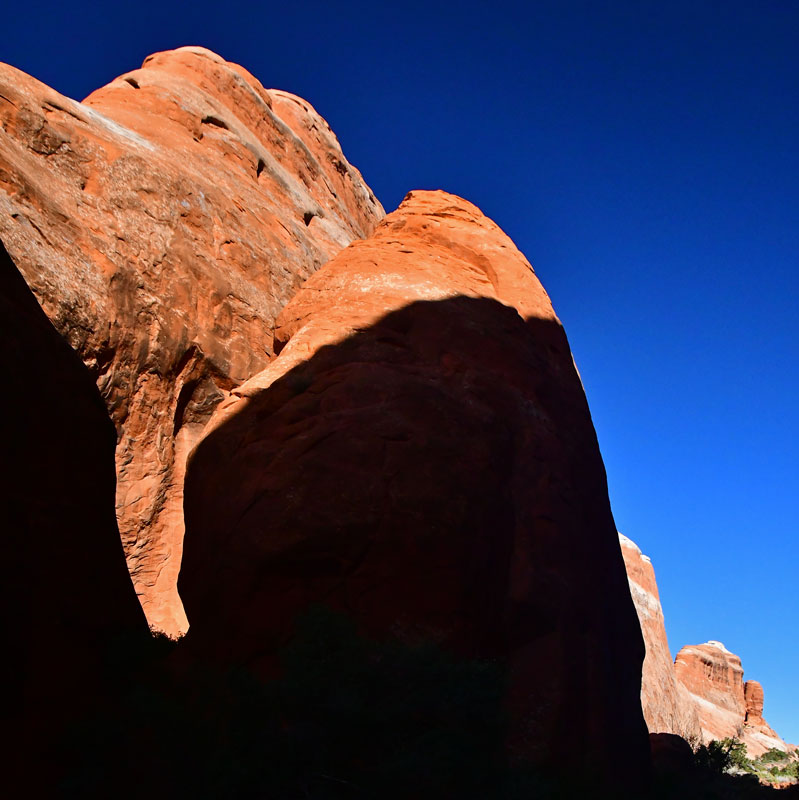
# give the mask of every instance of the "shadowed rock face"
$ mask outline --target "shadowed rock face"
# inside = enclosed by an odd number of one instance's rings
[[[182,488],[186,454],[200,437],[205,422],[227,391],[263,368],[273,355],[272,331],[275,317],[304,280],[351,241],[369,234],[384,212],[356,170],[347,162],[331,129],[305,101],[284,92],[267,90],[247,71],[204,49],[189,47],[150,56],[139,69],[120,77],[79,104],[9,66],[0,64],[0,237],[54,325],[90,368],[117,429],[117,517],[130,571],[150,624],[174,634],[186,629],[186,620],[175,588],[182,544]]]
[[[684,686],[678,682],[670,652],[654,569],[650,560],[631,539],[619,534],[620,542],[632,596],[637,611],[646,648],[642,674],[641,700],[644,715],[650,733],[674,734],[688,740],[701,738],[701,730],[695,703]],[[658,741],[669,742],[668,737]]]
[[[407,642],[433,641],[469,657],[497,658],[511,670],[508,703],[513,719],[512,750],[542,763],[594,764],[611,771],[622,748],[629,777],[647,762],[648,744],[639,699],[643,647],[609,508],[605,476],[584,394],[561,326],[529,264],[497,226],[464,200],[441,192],[414,192],[367,240],[354,243],[308,280],[278,319],[276,337],[284,348],[268,367],[237,390],[216,411],[208,432],[189,461],[185,492],[186,538],[179,586],[192,627],[185,644],[206,659],[270,670],[275,649],[289,638],[296,615],[312,603],[324,603],[351,615],[369,635],[393,635]]]
[[[83,363],[54,329],[0,243],[0,366],[3,376],[0,424],[3,466],[0,488],[0,527],[3,532],[4,705],[3,715],[6,726],[4,787],[20,772],[28,796],[39,796],[35,787],[58,768],[59,748],[51,749],[71,721],[114,696],[115,675],[108,667],[109,654],[120,640],[143,640],[149,634],[127,570],[114,514],[114,430],[93,380]]]
[[[757,757],[771,748],[787,751],[791,748],[768,725],[763,718],[763,688],[757,681],[743,682],[743,671],[740,658],[727,650],[721,642],[711,641],[704,644],[683,647],[676,657],[675,666],[678,679],[689,691],[697,707],[704,741],[734,737],[746,743],[749,756]]]

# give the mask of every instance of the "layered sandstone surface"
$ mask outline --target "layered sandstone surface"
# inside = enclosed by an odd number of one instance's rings
[[[743,682],[743,671],[740,658],[726,649],[721,642],[710,641],[704,644],[683,647],[676,657],[675,667],[678,680],[687,688],[696,704],[704,741],[734,737],[746,743],[749,757],[757,757],[770,748],[788,751],[790,747],[768,725],[763,718],[763,688],[757,681]]]
[[[696,705],[685,687],[678,682],[668,643],[660,598],[653,567],[651,561],[632,540],[619,533],[619,538],[632,596],[637,611],[646,648],[642,674],[641,696],[642,708],[650,733],[664,733],[675,734],[687,740],[694,740],[702,737]]]
[[[352,240],[368,235],[384,212],[358,173],[347,161],[327,124],[305,101],[284,92],[265,89],[250,73],[205,49],[191,47],[149,56],[141,69],[125,74],[78,104],[10,66],[0,66],[0,237],[52,322],[89,367],[117,429],[117,517],[130,571],[150,624],[174,634],[186,630],[186,620],[175,588],[182,543],[182,488],[185,459],[217,403],[231,389],[264,368],[273,355],[273,320],[304,280]]]
[[[678,679],[689,692],[697,705],[701,726],[705,739],[720,739],[732,736],[740,738],[745,717],[745,702],[743,680],[743,670],[740,657],[727,650],[720,642],[710,641],[704,644],[682,647],[675,660],[675,668]]]
[[[619,533],[619,539],[631,592],[638,616],[646,648],[641,685],[641,703],[650,734],[675,734],[693,742],[738,738],[746,743],[749,756],[756,757],[771,748],[786,750],[790,747],[770,728],[763,718],[763,688],[757,681],[743,682],[743,670],[740,658],[730,652],[718,641],[682,648],[673,663],[670,655],[660,597],[651,561],[631,539]]]
[[[0,529],[3,533],[2,615],[4,640],[3,673],[4,787],[9,796],[55,796],[46,781],[62,768],[63,740],[70,724],[114,700],[116,675],[109,667],[111,654],[120,641],[141,643],[149,633],[126,567],[115,517],[114,430],[89,371],[52,326],[0,242],[0,370],[4,379],[0,410],[3,474],[0,484]],[[25,791],[15,795],[17,779]]]
[[[297,613],[320,601],[353,617],[364,632],[409,642],[431,641],[466,656],[497,659],[511,670],[508,702],[513,718],[513,749],[540,762],[593,765],[594,774],[613,772],[622,748],[627,779],[647,763],[648,744],[639,699],[643,646],[609,507],[605,475],[586,401],[562,327],[530,265],[503,232],[470,203],[442,192],[412,192],[367,240],[355,242],[308,279],[276,321],[280,355],[221,404],[188,465],[185,494],[186,534],[180,589],[191,625],[185,644],[202,657],[269,670],[276,649],[290,637]]]
[[[744,683],[744,691],[746,708],[744,724],[744,738],[747,743],[749,752],[757,754],[759,750],[763,752],[770,749],[793,750],[791,746],[786,744],[768,724],[763,717],[764,693],[761,683],[750,679]]]

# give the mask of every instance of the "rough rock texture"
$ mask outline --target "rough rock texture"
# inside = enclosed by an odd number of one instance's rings
[[[701,731],[696,706],[685,687],[678,682],[667,639],[662,608],[654,570],[650,560],[633,541],[619,533],[619,538],[632,596],[637,610],[646,648],[642,674],[641,701],[645,719],[651,734],[662,733],[675,734],[687,740],[700,739]]]
[[[779,736],[767,723],[763,717],[764,695],[762,686],[758,681],[749,680],[744,683],[745,709],[745,715],[743,737],[750,753],[755,755],[773,748],[789,751],[793,748],[784,742]]]
[[[762,719],[763,693],[761,685],[755,681],[743,682],[743,671],[740,658],[715,641],[683,648],[672,663],[654,570],[650,560],[631,539],[619,533],[619,539],[631,591],[647,650],[642,672],[641,703],[650,734],[675,734],[689,741],[708,741],[730,737],[738,738],[746,743],[749,755],[755,757],[773,747],[784,750],[790,748]]]
[[[697,706],[704,741],[735,737],[746,743],[749,756],[756,757],[772,747],[786,751],[790,748],[763,720],[763,690],[759,683],[749,680],[744,687],[741,659],[726,649],[721,642],[710,641],[704,644],[683,647],[676,657],[675,666],[678,679],[689,691]]]
[[[743,684],[743,671],[740,658],[729,651],[720,642],[710,641],[704,644],[682,647],[675,660],[675,668],[678,679],[688,690],[697,706],[704,740],[721,739],[727,737],[742,737],[745,714],[745,704]]]
[[[107,703],[113,694],[114,674],[107,669],[109,653],[119,640],[150,635],[126,567],[115,517],[114,430],[89,371],[52,326],[0,242],[0,371],[4,377],[0,406],[0,436],[3,466],[0,487],[0,529],[3,533],[2,613],[4,624],[3,686],[5,695],[2,714],[4,764],[3,783],[7,793],[18,777],[26,792],[7,796],[52,796],[40,784],[58,770],[59,738],[78,715],[88,713],[95,702]]]
[[[274,652],[290,635],[294,618],[311,603],[322,602],[354,617],[367,634],[396,636],[408,642],[431,640],[466,656],[496,658],[509,666],[513,750],[538,761],[592,767],[596,776],[620,768],[629,779],[648,763],[648,739],[640,707],[640,676],[644,650],[609,507],[605,475],[586,401],[562,327],[531,267],[501,230],[470,203],[442,192],[412,192],[366,241],[353,243],[308,280],[278,318],[276,338],[283,347],[278,358],[218,406],[208,432],[189,460],[185,491],[186,535],[180,590],[192,625],[185,644],[206,657],[268,669]],[[625,751],[623,767],[614,754]]]
[[[142,68],[122,76],[78,104],[12,67],[0,64],[0,237],[52,322],[89,366],[117,428],[117,515],[130,571],[150,624],[174,634],[186,629],[186,620],[175,588],[182,541],[182,487],[185,459],[216,404],[229,390],[262,369],[273,355],[273,320],[304,279],[354,239],[368,235],[384,212],[358,173],[346,160],[330,128],[307,103],[285,92],[267,90],[247,71],[204,49],[191,47],[149,56]]]

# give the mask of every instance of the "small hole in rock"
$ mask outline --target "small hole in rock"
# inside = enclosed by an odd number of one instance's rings
[[[131,77],[125,77],[124,80],[134,88],[139,90],[140,86],[137,80]]]
[[[316,214],[314,212],[308,211],[304,213],[303,217],[305,225],[308,226],[313,218]]]
[[[259,159],[257,164],[256,173],[257,177],[261,177],[260,176],[264,169],[266,165],[263,159]]]

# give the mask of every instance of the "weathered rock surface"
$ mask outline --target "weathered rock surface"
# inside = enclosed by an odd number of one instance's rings
[[[631,539],[619,533],[619,538],[632,596],[637,611],[646,648],[642,674],[641,699],[644,716],[651,734],[662,733],[675,734],[689,740],[702,738],[696,705],[683,685],[678,682],[668,643],[660,598],[652,562]]]
[[[348,163],[327,124],[305,101],[284,92],[267,90],[247,71],[204,49],[189,47],[150,56],[139,70],[125,74],[78,104],[12,67],[0,65],[0,237],[54,325],[89,366],[117,428],[117,515],[131,575],[150,623],[172,634],[185,630],[186,620],[175,588],[182,544],[182,485],[186,454],[198,439],[214,407],[229,390],[262,369],[273,355],[272,328],[277,314],[309,275],[354,239],[368,235],[384,212],[356,170]]]
[[[0,422],[3,467],[0,488],[0,528],[3,532],[2,612],[4,623],[3,685],[5,694],[2,717],[4,762],[3,783],[7,796],[51,796],[44,785],[60,768],[59,738],[76,718],[113,697],[114,672],[109,667],[109,655],[121,640],[141,640],[150,635],[126,567],[115,517],[114,429],[89,371],[52,326],[0,242],[0,370],[3,376]],[[24,782],[25,794],[15,794],[15,778]]]
[[[184,644],[206,657],[268,670],[276,648],[288,639],[297,613],[318,601],[353,616],[367,634],[436,642],[468,657],[496,658],[509,666],[514,751],[542,762],[594,765],[595,774],[624,768],[628,778],[648,762],[648,739],[640,708],[640,674],[644,650],[609,507],[605,475],[586,401],[562,327],[531,267],[501,230],[470,203],[442,192],[413,192],[365,241],[355,242],[312,276],[277,319],[276,338],[282,347],[279,357],[219,405],[206,435],[189,460],[185,494],[186,534],[180,589],[192,627]],[[621,748],[626,754],[623,767],[614,755]]]
[[[789,747],[767,724],[763,718],[763,687],[755,681],[743,682],[743,671],[740,658],[726,649],[721,642],[710,641],[704,644],[683,647],[676,657],[675,666],[678,679],[689,691],[697,707],[704,741],[734,737],[746,743],[749,756],[756,757],[772,747],[788,752]]]
[[[784,742],[779,736],[768,724],[763,717],[764,693],[762,686],[758,681],[749,680],[744,683],[745,709],[745,716],[743,733],[749,752],[755,755],[773,748],[788,751],[792,749],[790,745]]]
[[[675,734],[687,740],[708,742],[715,739],[737,738],[745,742],[749,756],[756,757],[772,747],[788,751],[789,747],[763,720],[763,688],[756,680],[743,683],[742,660],[716,641],[682,648],[675,661],[671,661],[659,593],[651,561],[631,539],[619,533],[619,538],[631,592],[638,615],[646,647],[646,654],[642,674],[641,703],[650,734],[664,733]]]

